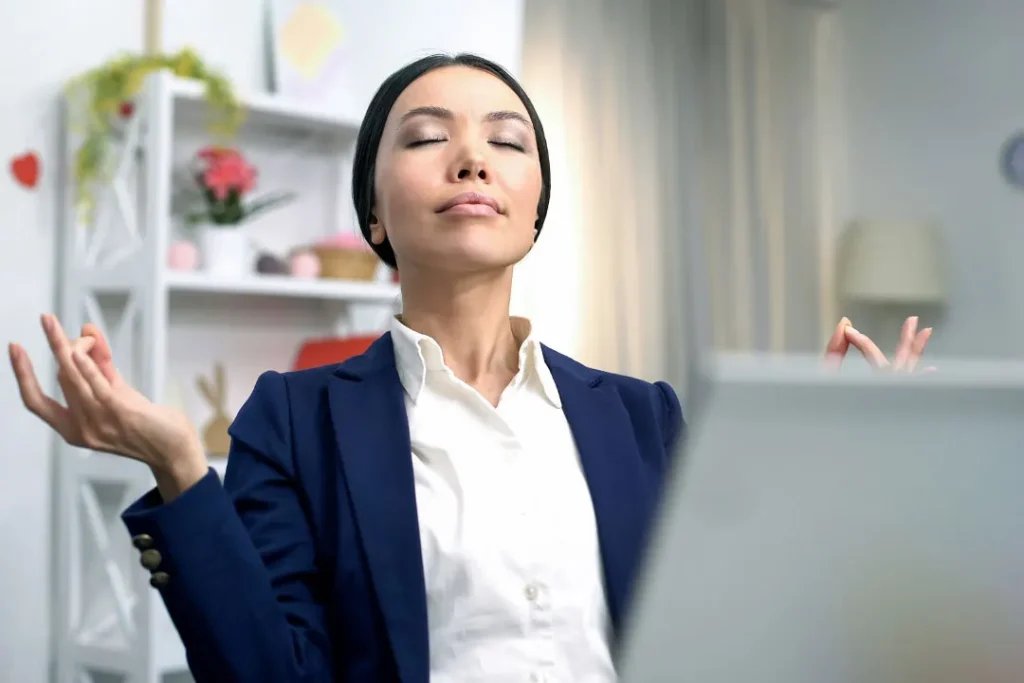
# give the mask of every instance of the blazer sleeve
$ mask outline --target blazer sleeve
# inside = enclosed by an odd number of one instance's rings
[[[149,546],[159,552],[159,567],[148,566],[155,574],[162,573],[159,590],[186,649],[189,664],[197,683],[329,683],[333,681],[324,607],[319,599],[313,535],[297,489],[288,395],[283,374],[264,372],[230,428],[232,442],[224,487],[214,471],[166,505],[154,489],[126,510],[122,517],[138,548]]]
[[[667,382],[659,381],[654,384],[658,391],[661,400],[657,402],[661,408],[660,420],[663,444],[670,458],[674,450],[684,436],[686,426],[683,415],[681,404],[675,391]]]

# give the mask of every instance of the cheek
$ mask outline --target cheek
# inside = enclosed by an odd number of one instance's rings
[[[381,219],[389,229],[401,229],[401,225],[428,208],[430,195],[429,182],[422,170],[411,164],[396,163],[388,166],[378,186],[381,190],[378,195],[381,202]]]
[[[523,163],[510,165],[504,169],[504,177],[505,191],[512,202],[518,214],[525,218],[535,216],[539,202],[542,186],[539,164],[527,161]]]

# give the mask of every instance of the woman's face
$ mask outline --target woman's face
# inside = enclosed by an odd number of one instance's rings
[[[378,151],[375,180],[375,201],[370,238],[377,243],[388,237],[401,270],[410,267],[466,273],[506,268],[520,261],[532,247],[542,183],[536,140],[527,110],[514,92],[497,77],[472,67],[454,66],[429,71],[405,89],[390,112]]]

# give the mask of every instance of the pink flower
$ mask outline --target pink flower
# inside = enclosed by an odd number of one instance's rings
[[[218,200],[224,200],[232,192],[236,192],[240,197],[252,190],[255,185],[256,177],[256,171],[236,150],[225,148],[207,147],[198,153],[199,158],[206,162],[206,168],[202,171],[200,176],[202,184],[213,193]]]

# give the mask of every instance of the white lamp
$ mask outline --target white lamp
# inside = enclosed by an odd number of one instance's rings
[[[874,220],[856,222],[850,225],[842,239],[838,256],[839,294],[845,301],[872,304],[921,304],[940,305],[946,302],[946,279],[942,237],[936,225],[927,222]]]

